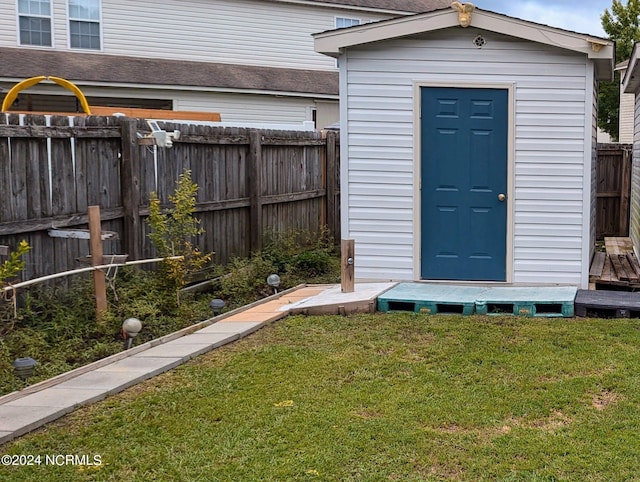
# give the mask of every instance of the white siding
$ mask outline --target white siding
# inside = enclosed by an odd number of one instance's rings
[[[359,12],[342,9],[253,0],[160,0],[149,2],[122,0],[102,0],[103,53],[107,54],[185,60],[313,69],[335,69],[335,60],[314,52],[312,33],[333,29],[336,16],[355,17],[367,21],[389,18],[386,14]],[[0,47],[17,47],[15,0],[3,0],[11,8],[0,8]],[[68,50],[68,25],[66,0],[52,0],[54,19],[54,45],[57,50]]]
[[[174,109],[186,111],[220,112],[223,122],[231,122],[284,123],[300,123],[311,120],[311,110],[315,105],[312,99],[293,97],[280,97],[265,95],[222,93],[183,92],[174,97]]]
[[[583,245],[582,283],[581,288],[588,288],[589,270],[595,249],[596,245],[596,221],[598,202],[598,176],[597,172],[598,160],[598,82],[594,77],[592,78],[591,101],[591,112],[586,112],[585,118],[587,122],[591,121],[591,131],[585,131],[585,160],[590,161],[585,166],[585,174],[590,171],[590,178],[584,179],[585,203],[589,195],[589,204],[585,205],[585,221],[590,221],[583,226]]]
[[[635,124],[633,147],[632,176],[631,183],[630,216],[630,236],[637,254],[640,247],[640,93],[635,93],[634,125]]]
[[[633,142],[634,132],[634,112],[635,98],[634,94],[621,93],[620,99],[619,116],[619,142],[630,144]]]
[[[592,76],[587,74],[591,68],[585,56],[488,32],[470,28],[448,30],[427,34],[418,39],[390,40],[366,47],[350,48],[347,53],[347,115],[348,145],[349,166],[344,180],[348,197],[346,235],[356,240],[358,278],[411,280],[421,277],[413,258],[419,236],[414,199],[414,135],[419,135],[419,126],[414,126],[414,82],[514,83],[515,87],[515,138],[514,191],[509,194],[513,209],[513,283],[539,282],[583,285],[582,272],[585,255],[584,228],[589,232],[590,201],[584,185],[590,183],[590,161],[584,157],[590,155],[592,131],[591,119],[592,99]],[[480,32],[488,42],[483,49],[476,48],[471,42]]]
[[[15,0],[3,0],[2,6],[0,8],[0,46],[8,46],[15,47],[18,41],[16,4]]]

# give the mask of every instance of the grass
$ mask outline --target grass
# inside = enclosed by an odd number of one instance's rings
[[[102,466],[69,466],[0,467],[0,480],[193,481],[397,480],[604,481],[640,479],[640,334],[637,321],[625,319],[536,319],[512,317],[478,317],[377,314],[352,316],[292,317],[267,327],[234,344],[219,349],[102,402],[81,409],[40,430],[2,447],[4,454],[55,454],[100,455]]]

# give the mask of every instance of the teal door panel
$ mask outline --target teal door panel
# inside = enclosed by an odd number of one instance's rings
[[[421,91],[421,274],[423,279],[506,281],[507,201],[502,195],[507,195],[508,104],[508,90],[492,89],[423,87]]]

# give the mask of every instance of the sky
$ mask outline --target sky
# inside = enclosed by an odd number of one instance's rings
[[[602,27],[600,18],[606,9],[611,10],[612,0],[469,0],[478,8],[495,12],[534,22],[565,29],[580,33],[584,33],[602,37],[607,37]],[[625,5],[626,0],[622,0]]]

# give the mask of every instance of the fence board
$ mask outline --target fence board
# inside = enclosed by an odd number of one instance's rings
[[[200,250],[216,252],[215,261],[223,263],[236,256],[246,256],[260,246],[264,232],[296,230],[320,231],[325,223],[339,240],[339,139],[335,132],[327,133],[326,139],[319,133],[210,127],[205,125],[164,123],[165,131],[180,130],[181,136],[170,149],[138,144],[138,136],[150,133],[145,120],[94,116],[85,117],[0,115],[0,189],[4,193],[0,207],[0,243],[14,248],[22,238],[32,246],[23,278],[27,279],[78,267],[76,259],[89,253],[86,240],[50,238],[46,232],[53,226],[60,228],[87,227],[87,206],[100,205],[103,230],[119,232],[121,240],[105,241],[104,254],[129,254],[131,259],[156,256],[148,237],[149,227],[145,224],[150,193],[156,192],[163,206],[167,206],[181,172],[188,168],[198,188],[196,212],[205,232],[195,240]]]
[[[629,224],[629,209],[631,162],[631,145],[623,144],[598,144],[597,171],[596,232],[596,238],[628,236]]]

